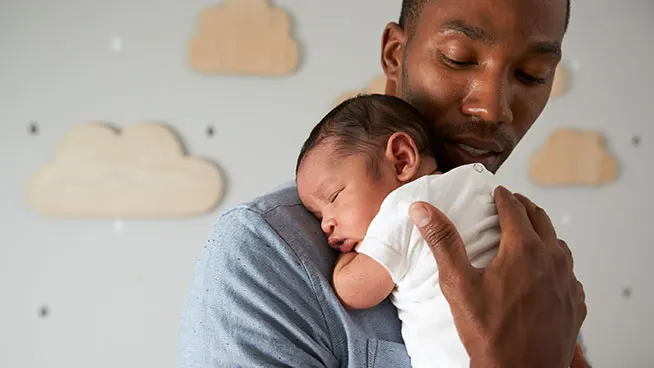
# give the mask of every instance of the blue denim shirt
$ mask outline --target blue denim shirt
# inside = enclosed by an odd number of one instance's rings
[[[295,186],[291,183],[281,189],[225,212],[215,223],[200,257],[183,313],[179,341],[179,368],[253,367],[347,367],[410,368],[410,361],[401,337],[401,325],[395,309],[388,299],[376,307],[367,310],[349,311],[343,308],[330,286],[331,275],[336,255],[327,245],[318,221],[301,205]]]
[[[301,204],[295,186],[291,183],[281,189],[225,212],[215,223],[199,259],[183,314],[179,340],[179,368],[251,367],[377,367],[410,368],[410,361],[401,337],[401,325],[395,309],[388,299],[376,307],[367,310],[349,311],[343,308],[330,286],[331,275],[337,254],[328,247],[319,223]]]

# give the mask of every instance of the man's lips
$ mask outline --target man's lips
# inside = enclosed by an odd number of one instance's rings
[[[505,150],[505,147],[497,141],[493,139],[482,139],[475,137],[463,137],[457,138],[452,140],[451,143],[459,145],[463,149],[468,151],[472,154],[477,155],[482,155],[492,153],[499,154]]]
[[[483,149],[476,148],[471,146],[459,143],[457,143],[457,148],[461,149],[471,155],[476,156],[483,156],[496,153],[494,151]]]
[[[447,154],[450,158],[455,160],[459,165],[473,163],[481,163],[489,170],[496,169],[503,151],[502,147],[491,142],[480,142],[468,143],[464,143],[461,141],[456,141],[452,142],[447,142],[444,147]]]

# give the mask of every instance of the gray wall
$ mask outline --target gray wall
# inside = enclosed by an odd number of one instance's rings
[[[131,0],[97,1],[0,0],[0,233],[3,239],[0,248],[0,367],[174,367],[176,363],[176,335],[180,313],[193,267],[213,220],[222,210],[262,193],[292,177],[296,154],[307,132],[330,107],[333,99],[345,90],[362,86],[379,71],[379,46],[383,26],[398,16],[400,1],[344,0],[321,1],[279,0],[275,3],[292,11],[304,61],[297,74],[284,78],[203,77],[194,73],[186,62],[186,49],[200,9],[216,1]],[[653,146],[652,101],[654,46],[654,3],[650,0],[574,0],[572,22],[564,47],[566,61],[577,66],[572,90],[565,98],[552,101],[541,118],[499,174],[510,188],[525,193],[548,210],[559,233],[573,248],[578,276],[586,285],[590,313],[583,331],[595,367],[654,367],[650,345],[654,338],[654,297],[650,264],[654,225],[646,218],[654,209],[651,191]],[[27,207],[24,191],[29,174],[51,159],[58,141],[73,125],[90,120],[104,120],[123,127],[148,119],[162,120],[172,125],[183,138],[191,154],[215,159],[227,173],[230,187],[222,204],[212,215],[177,221],[64,221],[39,217]],[[620,181],[600,189],[570,189],[548,190],[531,185],[526,175],[528,158],[550,132],[561,125],[601,130],[607,136],[611,151],[619,157],[622,174]],[[35,120],[41,128],[39,136],[28,135],[28,123]],[[110,48],[113,37],[123,38],[122,51]],[[204,134],[208,124],[215,125],[216,135],[211,139]],[[50,308],[46,319],[38,315],[42,305]],[[632,146],[632,135],[643,137],[639,147]]]

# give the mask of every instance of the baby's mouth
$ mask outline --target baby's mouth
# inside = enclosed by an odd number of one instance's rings
[[[359,242],[355,240],[351,239],[341,239],[333,237],[328,238],[328,245],[333,249],[345,253],[351,252],[353,250],[358,246]]]
[[[357,246],[358,244],[359,243],[353,240],[347,239],[341,243],[340,247],[340,251],[343,253],[347,253],[353,251]]]

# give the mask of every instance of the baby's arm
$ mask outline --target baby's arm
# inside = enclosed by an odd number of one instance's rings
[[[333,282],[335,291],[342,304],[349,309],[364,309],[371,308],[382,302],[392,291],[395,285],[388,271],[379,263],[372,258],[364,254],[361,254],[354,252],[344,253],[340,254],[336,262],[333,274]]]

